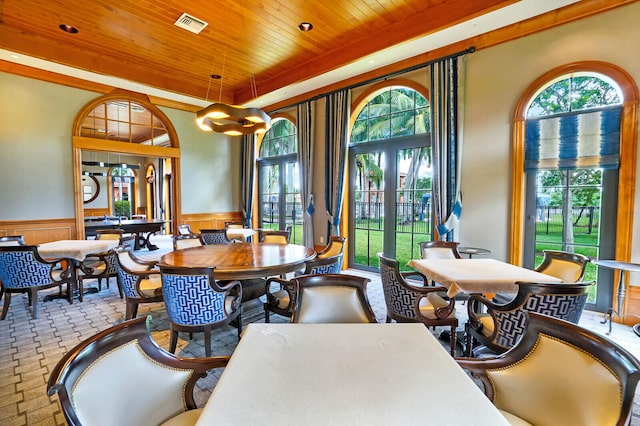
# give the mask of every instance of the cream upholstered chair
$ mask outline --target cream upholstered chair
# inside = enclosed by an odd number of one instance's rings
[[[455,353],[456,345],[456,329],[458,325],[455,309],[455,299],[444,300],[439,293],[446,293],[446,287],[428,285],[427,277],[418,272],[400,272],[397,260],[385,257],[382,253],[378,253],[382,286],[387,310],[386,317],[387,324],[393,320],[397,322],[415,322],[422,323],[426,326],[450,326],[450,350],[453,357]],[[406,280],[410,277],[420,280],[422,285],[413,285]]]
[[[291,323],[377,323],[376,319],[367,297],[366,290],[366,284],[371,280],[367,278],[343,274],[320,274],[302,276],[292,279],[295,288],[296,302],[291,319]]]
[[[192,359],[178,357],[162,349],[154,342],[149,333],[149,324],[151,317],[142,317],[115,325],[83,341],[62,357],[53,370],[48,381],[47,393],[50,397],[57,393],[66,420],[69,425],[135,425],[139,426],[176,425],[194,425],[202,411],[196,405],[193,394],[195,383],[212,369],[225,367],[229,360],[229,356],[222,356]]]
[[[581,282],[584,276],[587,264],[590,262],[589,258],[581,254],[561,251],[547,250],[543,250],[543,261],[534,270],[541,273],[561,279],[565,283],[574,283]],[[494,302],[503,304],[513,299],[513,294],[503,293],[497,293],[493,298]]]
[[[184,235],[193,234],[193,232],[188,224],[181,224],[183,225],[178,225],[177,229],[179,235]]]
[[[511,348],[519,340],[526,325],[526,317],[525,312],[534,312],[565,320],[578,324],[588,298],[589,288],[594,282],[572,283],[574,284],[518,282],[518,292],[514,299],[505,304],[497,304],[479,294],[474,294],[469,297],[467,307],[469,320],[466,325],[467,339],[467,356],[471,355],[474,340],[483,346],[496,353],[501,353]],[[477,349],[476,353],[481,353],[481,349]]]
[[[5,246],[25,246],[26,244],[22,235],[17,235],[13,236],[4,236],[0,237],[0,247]]]
[[[153,269],[158,261],[144,261],[139,259],[132,254],[130,248],[126,246],[120,246],[116,248],[116,264],[118,284],[124,295],[126,304],[125,317],[126,320],[136,317],[137,313],[138,305],[142,303],[155,303],[163,301],[162,294],[162,287],[160,273],[159,269]]]
[[[568,322],[535,313],[526,313],[529,318],[522,339],[509,351],[497,357],[480,359],[457,358],[459,365],[481,380],[486,394],[512,425],[536,425],[555,426],[578,425],[584,426],[621,425],[629,424],[634,395],[640,376],[640,364],[636,358],[623,348],[602,336]]]
[[[199,234],[186,234],[184,235],[177,235],[173,237],[173,246],[174,250],[180,250],[195,247],[199,247],[204,245],[202,238]]]
[[[282,244],[289,244],[290,236],[290,231],[284,230],[259,230],[259,242],[267,243]]]
[[[269,278],[265,284],[266,301],[263,305],[265,313],[265,322],[270,322],[270,312],[291,318],[295,302],[295,286],[293,282],[285,279]],[[339,274],[341,271],[343,254],[338,254],[334,256],[323,258],[315,258],[305,263],[305,269],[303,273],[297,274],[297,276],[320,274]]]
[[[320,258],[332,257],[333,256],[344,253],[344,246],[347,240],[345,237],[335,236],[331,236],[328,241],[327,245],[321,250],[317,253],[317,257]]]
[[[460,259],[461,257],[457,249],[459,245],[459,242],[441,241],[433,241],[421,242],[419,243],[421,259]]]
[[[543,250],[544,257],[540,265],[534,269],[541,273],[559,278],[566,283],[574,283],[582,281],[585,272],[586,266],[589,262],[589,258],[581,254],[561,251]]]

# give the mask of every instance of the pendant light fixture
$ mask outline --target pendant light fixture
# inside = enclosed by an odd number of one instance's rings
[[[245,108],[217,102],[210,105],[196,113],[196,121],[201,130],[208,131],[212,131],[226,134],[232,136],[239,136],[245,134],[254,134],[265,133],[270,127],[271,123],[271,119],[265,112],[258,108]],[[211,74],[209,84],[207,91],[207,100],[212,79],[220,79],[220,100],[222,92],[222,75]],[[251,75],[251,81],[252,95],[257,98],[257,92],[254,75]],[[224,61],[223,63],[223,73],[224,71]]]

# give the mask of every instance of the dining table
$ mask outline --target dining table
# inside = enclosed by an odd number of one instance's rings
[[[276,324],[254,323],[248,326],[216,385],[196,424],[201,426],[288,425],[406,425],[509,425],[507,421],[423,324],[411,323],[377,324]]]
[[[85,221],[85,232],[87,236],[95,236],[98,229],[119,229],[127,233],[135,234],[136,239],[135,246],[135,250],[139,250],[145,247],[150,251],[159,249],[156,245],[151,243],[150,236],[162,230],[167,221],[163,220],[154,220],[138,219],[134,220],[128,219],[119,219],[115,220]]]
[[[45,259],[59,259],[74,263],[74,268],[72,268],[72,280],[74,287],[74,291],[77,290],[77,275],[76,270],[79,265],[88,255],[106,252],[116,247],[120,243],[116,240],[59,240],[38,245],[38,254]],[[67,298],[66,294],[51,294],[44,297],[44,301],[60,298]],[[99,289],[91,287],[85,289],[84,293],[95,293]]]
[[[235,280],[259,278],[284,274],[304,268],[305,262],[312,259],[316,256],[315,251],[304,246],[292,244],[279,244],[253,242],[249,243],[214,244],[206,245],[168,252],[162,256],[160,262],[171,266],[184,267],[215,267],[214,275],[217,280]]]
[[[429,279],[447,288],[447,296],[452,297],[459,293],[517,293],[518,289],[517,282],[537,282],[562,283],[561,279],[529,269],[514,265],[494,259],[421,259],[411,260],[408,265],[425,275]]]

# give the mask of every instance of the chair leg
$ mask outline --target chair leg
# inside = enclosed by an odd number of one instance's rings
[[[134,303],[127,301],[126,302],[126,307],[125,316],[125,320],[129,320],[133,318],[133,313]]]
[[[391,323],[391,317],[387,316],[386,317],[386,323]]]
[[[102,279],[103,278],[98,278],[98,291],[101,291]]]
[[[243,326],[242,321],[242,314],[240,314],[237,318],[237,329],[238,339],[242,338],[241,337],[242,330]]]
[[[175,353],[177,345],[178,336],[178,332],[173,329],[174,328],[170,326],[170,345],[169,350],[171,353]]]
[[[452,325],[451,327],[450,348],[451,354],[454,358],[455,356],[456,342],[457,336],[456,329],[456,325]]]
[[[29,290],[30,297],[32,301],[32,315],[33,319],[37,319],[38,317],[38,300],[37,289],[33,288]]]
[[[211,354],[211,327],[210,325],[206,325],[205,327],[204,325],[204,336],[205,356],[210,358]]]
[[[270,323],[270,315],[269,311],[266,307],[264,308],[265,314],[265,323]]]
[[[2,315],[0,318],[0,320],[5,320],[5,319],[7,315],[11,299],[11,293],[9,292],[5,292],[4,297],[4,305]]]
[[[84,287],[83,283],[83,279],[79,279],[78,282],[78,298],[79,302],[83,302]]]

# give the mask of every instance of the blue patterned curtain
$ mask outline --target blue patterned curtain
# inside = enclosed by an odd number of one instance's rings
[[[462,200],[460,188],[461,158],[461,131],[458,124],[462,122],[460,115],[462,111],[460,99],[462,98],[460,91],[463,86],[461,79],[463,75],[464,60],[454,57],[435,62],[431,67],[431,126],[433,162],[433,193],[436,229],[441,240],[451,240],[456,238],[457,227],[462,209]]]
[[[325,156],[326,160],[325,179],[325,198],[328,220],[328,235],[340,235],[340,218],[343,199],[343,191],[345,175],[345,162],[347,150],[347,145],[349,103],[349,91],[342,90],[326,96],[326,131]]]
[[[303,244],[307,247],[314,248],[313,227],[312,218],[314,211],[314,203],[312,190],[313,186],[314,139],[313,134],[313,103],[308,101],[302,103],[297,106],[297,110],[298,120],[297,124],[298,146],[298,161],[300,169],[300,192],[303,209]]]
[[[255,135],[251,134],[243,136],[242,142],[241,163],[241,180],[242,202],[243,212],[245,225],[251,227],[252,211],[253,187],[255,160]]]
[[[619,168],[620,131],[621,105],[591,112],[575,112],[552,117],[545,117],[526,120],[525,162],[525,171],[531,171],[541,169],[572,169],[588,167],[609,168]]]

